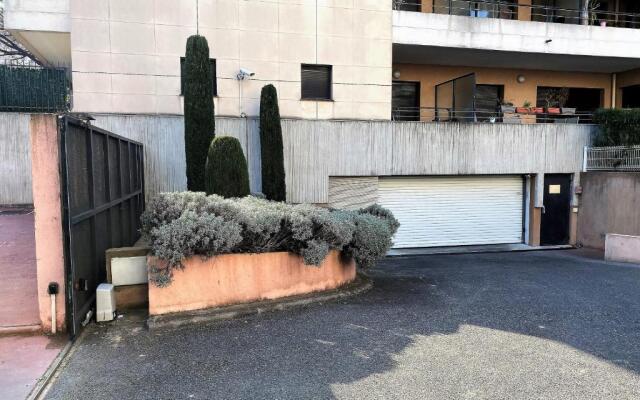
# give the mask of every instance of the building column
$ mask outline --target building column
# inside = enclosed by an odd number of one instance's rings
[[[520,0],[518,3],[518,9],[517,7],[518,12],[517,19],[521,21],[531,21],[531,8],[532,0]]]
[[[65,329],[65,283],[60,182],[59,153],[59,142],[56,116],[51,114],[37,114],[31,116],[30,127],[30,136],[32,159],[32,181],[34,212],[37,273],[37,287],[40,318],[43,331],[48,332],[52,331],[51,316],[51,300],[48,290],[49,284],[53,282],[57,283],[59,288],[56,298],[56,325],[59,332]]]
[[[577,234],[580,200],[578,195],[576,194],[577,188],[581,185],[580,182],[581,173],[574,173],[572,178],[571,193],[570,221],[570,235],[569,244],[575,246],[577,243]]]
[[[529,207],[529,231],[528,244],[531,246],[540,246],[540,232],[542,213],[544,189],[544,173],[539,173],[531,176],[530,183],[530,194],[531,192]]]

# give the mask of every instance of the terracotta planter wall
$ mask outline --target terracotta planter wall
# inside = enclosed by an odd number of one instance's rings
[[[174,271],[173,281],[168,287],[160,288],[149,282],[149,314],[153,315],[209,308],[291,296],[326,290],[334,289],[354,280],[356,276],[356,268],[354,260],[343,260],[338,251],[331,251],[320,267],[304,265],[301,257],[285,252],[254,254],[234,254],[217,256],[206,260],[199,257],[191,257],[184,262],[185,269]],[[149,258],[148,263],[156,262],[153,258]]]

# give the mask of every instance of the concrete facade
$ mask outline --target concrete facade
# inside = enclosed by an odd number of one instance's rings
[[[475,18],[467,16],[439,14],[424,12],[393,11],[393,44],[400,44],[488,50],[522,53],[534,53],[585,56],[631,58],[640,58],[640,50],[636,45],[640,40],[640,30],[621,28],[538,22],[492,18]]]
[[[257,116],[261,88],[268,83],[274,84],[278,90],[281,114],[286,117],[327,119],[334,118],[390,119],[391,73],[391,0],[345,2],[327,1],[202,0],[136,0],[71,0],[71,41],[75,111],[89,112],[139,114],[182,114],[182,98],[180,94],[180,57],[184,57],[186,38],[198,32],[209,40],[211,58],[216,59],[218,94],[215,100],[217,115],[238,116],[242,113]],[[301,63],[333,65],[333,101],[301,101]],[[256,72],[252,79],[241,82],[235,78],[241,67]]]
[[[67,64],[71,63],[70,38],[71,21],[70,10],[70,0],[5,0],[4,20],[5,28],[36,56],[45,63]]]
[[[583,191],[581,198],[581,206],[578,223],[578,243],[586,247],[605,250],[605,239],[607,234],[640,235],[640,178],[640,173],[610,172],[589,172],[581,174],[581,183]]]

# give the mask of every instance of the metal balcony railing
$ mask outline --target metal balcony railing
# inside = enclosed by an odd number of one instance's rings
[[[597,7],[592,7],[586,10],[542,5],[521,4],[516,1],[496,0],[481,0],[477,1],[461,0],[394,0],[393,6],[395,10],[425,12],[440,14],[467,16],[482,18],[493,18],[555,23],[608,26],[636,29],[640,28],[640,13],[622,12],[617,12],[600,9],[599,3],[595,3]]]
[[[585,162],[584,171],[640,171],[640,146],[617,146],[615,147],[589,147],[585,148]]]
[[[547,108],[535,107],[527,109],[518,107],[513,111],[492,110],[434,107],[392,107],[392,120],[401,121],[444,122],[483,123],[502,123],[523,124],[546,123],[583,124],[593,124],[593,112],[577,112],[573,109]]]

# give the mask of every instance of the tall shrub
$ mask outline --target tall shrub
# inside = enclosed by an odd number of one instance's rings
[[[599,132],[594,143],[598,146],[625,146],[640,145],[640,109],[598,109],[594,115],[594,120],[599,126]]]
[[[210,71],[209,48],[205,36],[193,35],[188,38],[186,46],[185,61],[184,97],[185,142],[187,186],[190,191],[203,191],[205,187],[204,180],[204,170],[209,146],[215,134],[214,108],[212,91],[213,83]]]
[[[205,189],[207,194],[217,194],[225,198],[242,197],[246,196],[250,194],[248,169],[246,160],[239,142],[236,138],[226,136],[215,137],[210,146],[206,162],[205,175]]]
[[[276,88],[270,84],[263,87],[261,92],[260,113],[261,164],[262,168],[262,191],[267,199],[277,201],[286,201],[285,173],[284,168],[282,132]]]

